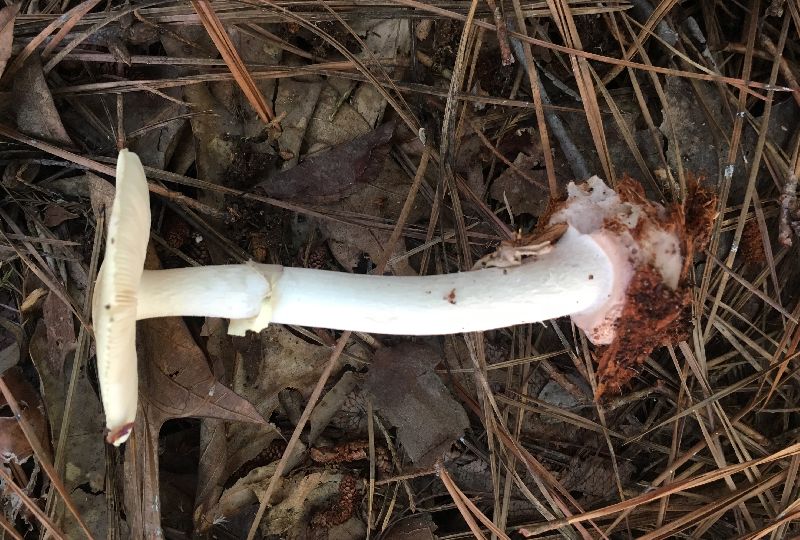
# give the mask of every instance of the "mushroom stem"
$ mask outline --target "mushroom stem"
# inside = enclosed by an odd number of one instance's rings
[[[271,265],[259,265],[259,270],[254,263],[197,267],[162,270],[145,270],[140,281],[136,316],[137,320],[152,318],[174,316],[204,316],[234,319],[255,317],[261,310],[263,300],[270,295],[270,287],[269,276],[273,273],[280,273],[281,266]]]
[[[589,235],[582,234],[570,227],[549,252],[531,257],[517,266],[421,277],[378,276],[254,264],[189,268],[178,270],[145,272],[140,285],[137,319],[170,315],[200,315],[232,318],[230,333],[242,334],[247,330],[261,330],[268,322],[388,334],[429,335],[488,330],[592,311],[609,299],[614,279],[612,263],[602,247]],[[270,281],[269,299],[262,285],[265,279]],[[257,318],[263,300],[264,313]]]
[[[614,274],[611,263],[602,248],[587,235],[569,229],[550,252],[531,257],[521,264],[505,268],[491,268],[449,274],[419,277],[401,277],[352,274],[287,267],[274,285],[271,308],[272,322],[387,334],[416,335],[433,335],[486,330],[542,321],[593,309],[607,300],[613,285]]]

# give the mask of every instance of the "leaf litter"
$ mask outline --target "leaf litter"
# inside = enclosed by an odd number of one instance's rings
[[[0,77],[1,77],[12,54],[14,21],[21,4],[11,4],[0,9]]]
[[[56,3],[15,2],[0,8],[0,234],[0,366],[5,384],[24,412],[18,419],[2,407],[3,528],[9,537],[85,537],[82,521],[94,537],[215,537],[420,538],[487,536],[637,537],[786,538],[797,535],[798,451],[796,443],[798,310],[796,250],[798,156],[796,42],[800,13],[794,3],[775,2],[691,11],[667,4],[554,1],[539,5],[502,2],[462,6],[400,1],[388,4],[286,5],[85,0]],[[341,356],[330,366],[331,351],[341,334],[323,329],[272,326],[258,335],[231,338],[223,320],[169,319],[139,322],[140,410],[133,438],[122,451],[106,448],[87,304],[114,193],[108,170],[120,144],[135,149],[152,172],[153,250],[166,268],[248,260],[346,272],[412,275],[460,271],[516,232],[529,234],[580,166],[619,182],[626,174],[640,180],[649,199],[692,208],[694,177],[717,198],[712,224],[695,233],[709,244],[688,269],[692,292],[680,332],[668,332],[603,400],[594,399],[611,360],[565,321],[427,340],[345,333]]]

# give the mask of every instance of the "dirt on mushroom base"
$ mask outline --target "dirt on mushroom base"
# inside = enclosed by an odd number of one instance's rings
[[[612,344],[602,348],[598,359],[597,384],[595,398],[599,399],[610,393],[620,393],[626,384],[639,372],[639,368],[654,349],[685,338],[691,329],[690,309],[691,295],[688,287],[680,287],[674,291],[664,284],[659,273],[651,265],[637,270],[632,279],[627,291],[627,300],[617,326],[617,336]]]
[[[610,393],[620,393],[624,387],[637,373],[647,357],[655,348],[686,339],[691,331],[691,285],[689,273],[693,266],[694,256],[705,249],[709,241],[711,228],[716,212],[716,197],[700,185],[700,178],[690,177],[689,190],[684,204],[675,205],[667,209],[667,224],[662,224],[665,229],[673,228],[681,240],[684,262],[678,288],[674,290],[664,284],[660,274],[655,268],[649,265],[640,266],[636,271],[627,289],[627,299],[623,312],[618,321],[616,339],[609,345],[599,349],[596,400]],[[622,200],[650,208],[652,204],[647,201],[641,184],[627,176],[617,184],[616,189]],[[639,238],[644,232],[640,226],[631,232]]]

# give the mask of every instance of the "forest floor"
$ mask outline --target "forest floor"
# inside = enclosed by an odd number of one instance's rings
[[[800,534],[800,306],[797,180],[800,169],[800,3],[794,0],[736,2],[647,0],[450,1],[446,0],[224,0],[8,0],[0,3],[0,328],[0,538],[303,538],[413,540],[471,538],[789,538]],[[363,274],[422,275],[463,271],[517,235],[535,234],[569,183],[597,175],[613,186],[628,176],[638,181],[649,199],[681,213],[695,203],[696,185],[714,197],[701,251],[687,257],[689,304],[670,340],[654,342],[626,368],[630,376],[609,386],[602,378],[607,349],[592,345],[569,318],[469,334],[411,337],[278,325],[239,338],[227,334],[228,320],[196,317],[151,319],[138,323],[139,409],[131,440],[117,448],[106,443],[90,305],[114,191],[114,164],[121,147],[139,155],[150,183],[152,221],[148,263],[170,268],[251,261]]]

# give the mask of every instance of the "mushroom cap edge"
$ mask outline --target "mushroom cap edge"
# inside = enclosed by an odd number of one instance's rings
[[[92,316],[96,343],[98,374],[110,443],[118,445],[127,440],[136,415],[138,396],[138,374],[135,332],[138,288],[143,270],[150,230],[149,190],[143,167],[137,155],[123,148],[119,154],[116,171],[116,192],[108,225],[105,257],[98,273],[92,303]]]

